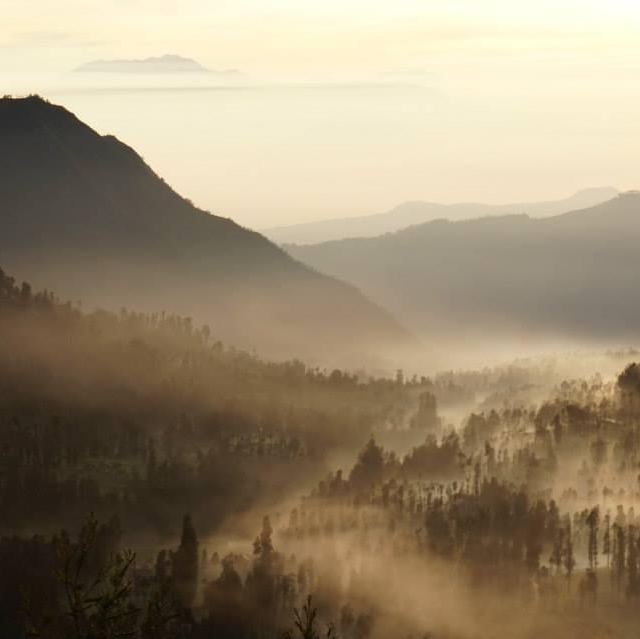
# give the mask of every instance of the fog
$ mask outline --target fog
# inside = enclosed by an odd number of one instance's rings
[[[494,204],[562,198],[582,188],[609,185],[624,189],[635,187],[635,148],[632,141],[640,136],[635,110],[639,97],[635,75],[638,67],[627,63],[604,71],[569,67],[545,71],[544,79],[534,67],[523,77],[517,68],[488,68],[482,72],[452,69],[433,74],[391,74],[383,72],[292,75],[260,73],[247,69],[237,78],[195,78],[106,74],[0,72],[2,93],[40,93],[54,102],[61,103],[102,134],[113,134],[134,147],[171,186],[201,207],[255,229],[332,218],[385,212],[404,202],[418,200],[446,203],[468,201]],[[615,118],[605,116],[615,106]]]
[[[550,636],[630,636],[638,591],[638,443],[636,426],[640,367],[628,364],[640,357],[634,350],[575,352],[509,360],[497,366],[444,370],[427,377],[399,370],[390,378],[311,368],[298,361],[276,364],[216,341],[208,329],[176,315],[86,311],[16,282],[3,272],[0,283],[0,406],[5,475],[0,548],[3,563],[1,621],[10,633],[25,627],[45,628],[51,638],[68,636],[73,618],[80,628],[110,624],[120,632],[148,633],[154,623],[169,637],[285,636],[286,632],[331,633],[354,639],[389,637],[460,639]],[[77,593],[79,609],[56,599],[56,574]],[[100,606],[111,597],[131,611],[105,621]],[[97,600],[84,593],[88,578],[96,579]],[[19,558],[30,561],[31,571],[22,575]]]
[[[260,2],[43,0],[37,4],[6,0],[0,37],[0,312],[0,636],[12,639],[630,639],[638,634],[640,588],[640,303],[636,294],[640,237],[637,142],[640,138],[638,7],[627,0],[494,0],[442,2]]]

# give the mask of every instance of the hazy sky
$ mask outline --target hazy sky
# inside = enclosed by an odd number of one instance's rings
[[[640,3],[630,0],[346,0],[1,0],[3,23],[0,41],[3,47],[3,67],[26,69],[58,69],[76,65],[90,57],[155,55],[160,51],[176,51],[193,56],[214,67],[241,67],[251,71],[296,73],[387,70],[397,68],[438,68],[451,65],[476,66],[479,57],[509,57],[513,63],[523,59],[549,64],[551,56],[565,63],[606,58],[608,64],[619,64],[626,53],[637,52]]]
[[[640,4],[639,0],[293,0],[0,0],[0,91],[38,91],[67,106],[102,133],[114,133],[133,146],[181,192],[203,206],[255,227],[385,210],[407,199],[508,201],[567,195],[577,188],[610,184],[622,188],[638,187],[640,78]],[[214,69],[240,69],[244,75],[235,84],[334,84],[322,89],[195,91],[113,91],[133,80],[101,79],[103,92],[86,91],[96,84],[67,72],[92,59],[142,57],[177,52]],[[141,85],[158,87],[159,80],[137,79]],[[353,87],[362,83],[387,85],[376,88]]]

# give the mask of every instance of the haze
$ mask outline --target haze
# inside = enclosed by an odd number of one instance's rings
[[[113,133],[134,147],[174,188],[202,207],[254,228],[386,211],[407,200],[487,202],[493,204],[564,197],[583,187],[611,185],[624,190],[635,186],[638,158],[640,83],[640,10],[635,2],[558,1],[400,2],[250,2],[23,2],[4,0],[0,53],[0,85],[4,93],[39,93],[64,105],[101,133]],[[94,59],[142,58],[177,52],[213,69],[239,69],[243,74],[236,79],[156,77],[81,78],[70,70]]]
[[[0,638],[13,639],[637,639],[640,619],[640,157],[640,9],[634,0],[515,0],[184,0],[0,0]]]

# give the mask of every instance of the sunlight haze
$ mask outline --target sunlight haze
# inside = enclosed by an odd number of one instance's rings
[[[55,101],[62,100],[101,133],[112,133],[132,144],[169,183],[200,206],[255,228],[381,212],[408,200],[503,202],[563,197],[580,188],[610,185],[623,189],[635,186],[640,126],[636,108],[640,101],[640,8],[634,1],[605,2],[568,0],[530,2],[494,0],[480,2],[291,2],[179,2],[122,1],[106,3],[2,0],[3,28],[0,38],[0,83],[7,94],[36,90]],[[235,78],[83,77],[70,71],[91,60],[143,58],[177,52],[213,70],[239,70]],[[617,106],[616,118],[609,116],[611,104]]]
[[[0,0],[0,637],[54,639],[639,639],[640,617],[640,0]]]

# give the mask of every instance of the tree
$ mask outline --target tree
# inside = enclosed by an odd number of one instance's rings
[[[77,544],[71,544],[67,538],[61,538],[58,550],[62,563],[62,567],[59,576],[64,589],[66,607],[65,616],[69,622],[69,635],[79,639],[84,638],[117,639],[131,636],[139,610],[129,601],[133,586],[129,571],[136,557],[130,550],[108,557],[105,563],[91,570],[91,564],[100,548],[98,542],[99,529],[97,520],[92,515],[81,529]]]
[[[604,519],[605,523],[605,527],[603,537],[603,546],[602,553],[606,556],[607,560],[607,568],[611,567],[610,566],[611,546],[611,535],[610,514],[607,512]]]
[[[623,411],[627,417],[632,416],[637,410],[640,397],[640,366],[635,362],[628,365],[622,373],[618,376],[617,385],[621,395]]]
[[[297,632],[287,631],[284,635],[283,639],[293,639],[297,637],[300,639],[320,639],[322,635],[327,639],[337,639],[337,635],[333,625],[329,624],[324,635],[321,634],[318,628],[317,617],[317,609],[313,607],[312,596],[309,594],[301,610],[294,609],[294,625]]]
[[[162,587],[151,594],[145,613],[134,603],[133,592],[134,583],[132,574],[135,554],[129,550],[105,555],[104,543],[109,540],[104,533],[107,527],[100,525],[92,514],[81,527],[77,541],[73,541],[64,533],[57,536],[54,541],[58,566],[56,573],[60,586],[61,599],[54,613],[43,616],[42,611],[29,609],[29,592],[25,593],[28,612],[28,636],[44,639],[149,639],[178,639],[172,629],[172,623],[176,616],[172,600],[168,599]]]
[[[192,523],[191,517],[188,513],[184,518],[180,545],[173,557],[173,570],[172,575],[178,601],[184,610],[190,609],[195,599],[197,589],[199,560],[199,547],[196,533]]]
[[[598,563],[598,550],[597,539],[599,520],[599,510],[596,505],[589,513],[587,517],[587,524],[589,529],[588,544],[588,558],[589,568],[594,571],[597,569]]]
[[[569,521],[567,526],[566,535],[566,541],[563,556],[564,554],[564,562],[565,574],[567,581],[567,587],[570,592],[571,588],[571,581],[575,565],[575,561],[573,551],[573,546],[571,525]]]
[[[177,610],[175,598],[167,583],[158,584],[158,589],[151,594],[146,606],[145,616],[140,627],[140,639],[179,639],[182,635],[180,627],[180,616]]]
[[[638,542],[635,526],[629,526],[627,546],[627,596],[634,596],[638,594],[639,587],[638,572]]]
[[[432,431],[438,428],[440,422],[437,413],[437,398],[431,391],[424,391],[419,397],[418,410],[411,420],[411,428]]]
[[[554,539],[553,547],[549,562],[555,569],[556,576],[560,572],[560,568],[564,565],[563,561],[564,557],[564,528],[559,528]]]
[[[261,531],[254,541],[254,560],[252,570],[247,579],[247,586],[254,598],[256,603],[265,611],[274,612],[273,608],[276,601],[276,585],[280,572],[278,564],[280,557],[274,550],[271,538],[272,534],[272,528],[269,516],[264,516]]]
[[[382,447],[378,446],[372,436],[364,448],[360,453],[357,461],[350,474],[350,480],[356,488],[365,488],[374,484],[382,479],[384,471],[384,459]]]
[[[614,548],[615,552],[614,557],[614,572],[617,589],[620,590],[624,576],[626,555],[626,538],[624,526],[617,523],[613,525],[613,527],[615,542]]]

